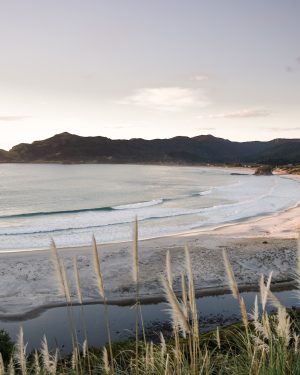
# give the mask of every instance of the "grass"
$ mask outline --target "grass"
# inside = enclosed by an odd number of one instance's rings
[[[277,167],[281,170],[282,170],[286,173],[297,175],[300,175],[300,164],[296,165],[293,165],[289,166]]]
[[[275,375],[300,374],[300,320],[297,313],[288,311],[273,294],[270,290],[272,275],[271,273],[266,281],[262,275],[260,281],[260,295],[256,299],[252,311],[247,313],[244,301],[239,291],[227,253],[223,252],[224,264],[230,289],[234,298],[238,300],[241,312],[242,321],[226,328],[218,329],[202,334],[196,305],[194,283],[189,248],[185,247],[185,271],[181,276],[182,294],[180,300],[173,291],[172,263],[170,252],[166,256],[166,271],[162,283],[171,314],[172,338],[167,340],[160,333],[160,342],[153,343],[146,338],[143,327],[143,319],[139,296],[139,264],[138,241],[138,224],[137,219],[134,224],[133,249],[133,264],[132,269],[133,281],[136,287],[136,330],[135,339],[113,343],[110,338],[109,307],[106,300],[104,282],[101,270],[101,258],[94,237],[92,244],[93,257],[98,289],[105,306],[103,319],[105,319],[108,337],[108,345],[102,348],[90,348],[86,333],[84,342],[78,342],[75,330],[69,285],[64,266],[54,242],[51,247],[60,292],[64,297],[67,305],[70,331],[74,351],[67,357],[61,358],[59,351],[49,352],[47,337],[42,337],[40,351],[28,354],[21,327],[17,342],[14,346],[3,331],[0,336],[0,347],[3,352],[0,356],[0,375],[27,374],[119,374],[129,375],[133,374],[162,375],[208,374],[241,375]],[[83,327],[85,327],[84,308],[82,301],[80,276],[76,259],[74,259],[74,272],[78,297],[82,307],[81,314]],[[277,313],[269,315],[266,310],[266,303],[271,303],[276,309]],[[300,240],[298,250],[298,273],[296,277],[300,286]]]

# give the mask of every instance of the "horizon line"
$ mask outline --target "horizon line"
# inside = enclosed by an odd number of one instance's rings
[[[276,138],[272,138],[268,140],[255,140],[237,141],[226,138],[219,137],[211,134],[200,134],[195,136],[179,135],[167,138],[158,138],[160,137],[150,139],[138,137],[128,138],[111,138],[99,135],[86,135],[88,136],[67,132],[69,131],[63,131],[65,132],[58,133],[46,138],[34,140],[31,142],[21,142],[14,145],[8,150],[6,149],[0,149],[2,151],[9,152],[15,147],[22,144],[27,144],[31,145],[36,142],[41,142],[53,138],[57,136],[66,135],[74,136],[82,138],[96,138],[101,137],[113,141],[123,141],[142,140],[146,141],[165,140],[171,140],[177,138],[184,138],[193,139],[201,137],[208,137],[216,139],[220,139],[226,141],[234,143],[247,143],[262,142],[260,143],[272,142],[278,140],[300,140],[300,138],[282,138],[284,137]]]

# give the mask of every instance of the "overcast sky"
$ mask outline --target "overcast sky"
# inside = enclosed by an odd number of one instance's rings
[[[280,137],[300,138],[300,1],[294,0],[111,0],[0,0],[0,148],[8,149],[15,144],[45,138],[64,131],[84,135],[100,135],[115,138],[161,138],[183,135],[191,136],[209,134],[234,140],[267,140]]]

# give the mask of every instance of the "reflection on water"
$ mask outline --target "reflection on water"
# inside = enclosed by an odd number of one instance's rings
[[[15,339],[21,325],[23,326],[25,339],[28,343],[28,351],[39,347],[42,336],[46,334],[50,348],[59,347],[65,352],[69,352],[71,347],[70,329],[67,308],[65,307],[55,307],[47,310],[37,317],[23,321],[0,321],[0,329],[4,329]],[[230,294],[201,297],[197,299],[197,304],[200,320],[200,328],[203,321],[202,327],[207,329],[213,326],[227,324],[238,319],[239,315],[238,303]],[[109,315],[111,334],[113,340],[119,340],[132,336],[135,328],[135,309],[129,306],[109,306]],[[104,316],[104,308],[102,304],[94,304],[92,305],[85,305],[83,308],[88,336],[89,346],[101,346],[107,342],[107,337]],[[145,326],[151,331],[151,327],[154,323],[161,323],[169,321],[168,305],[165,303],[152,304],[142,305],[142,311]],[[74,306],[72,309],[72,314],[78,337],[79,342],[83,342],[84,338],[82,314],[81,306]],[[295,291],[283,291],[275,293],[282,303],[287,307],[298,306],[300,300],[297,296]],[[256,292],[246,292],[241,294],[245,300],[248,312],[252,312]]]

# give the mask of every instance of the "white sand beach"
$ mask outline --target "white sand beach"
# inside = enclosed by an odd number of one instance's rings
[[[171,254],[175,289],[180,289],[180,276],[184,269],[184,247],[186,243],[190,248],[197,292],[215,293],[226,286],[226,280],[222,259],[222,250],[227,249],[238,283],[245,288],[256,285],[261,274],[267,275],[273,270],[273,282],[291,282],[296,265],[297,239],[300,229],[300,206],[270,216],[258,218],[217,228],[140,241],[139,246],[140,258],[141,296],[145,299],[160,299],[163,295],[161,279],[164,274],[165,256],[167,249]],[[0,253],[0,319],[24,316],[35,310],[64,303],[64,299],[59,294],[54,268],[49,250]],[[99,245],[102,271],[108,300],[112,302],[129,302],[134,297],[135,289],[131,276],[132,252],[132,242]],[[91,254],[91,247],[78,247],[58,249],[67,270],[73,302],[77,303],[75,283],[73,275],[73,258],[77,256],[83,297],[86,303],[101,301],[97,289]]]

